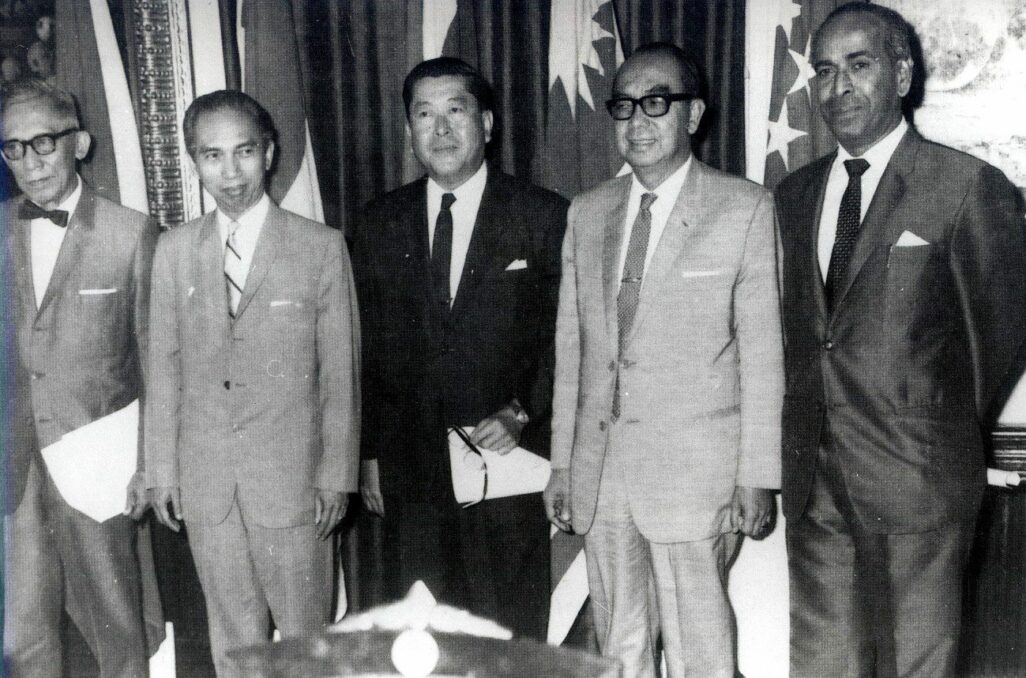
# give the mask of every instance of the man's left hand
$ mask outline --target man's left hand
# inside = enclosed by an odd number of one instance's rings
[[[348,502],[348,497],[346,493],[322,489],[317,489],[317,495],[315,501],[315,522],[318,526],[317,535],[319,539],[323,540],[328,538],[345,514]]]
[[[146,483],[142,472],[137,471],[132,477],[127,487],[127,493],[126,504],[122,514],[130,517],[134,520],[140,520],[149,506]]]
[[[487,417],[477,424],[470,436],[470,441],[475,445],[505,455],[518,445],[522,429],[524,425],[517,420],[516,412],[512,406],[506,406],[491,416]]]
[[[759,538],[767,536],[771,532],[776,506],[772,490],[742,486],[736,486],[733,495],[731,510],[731,524],[734,532],[740,532],[747,536]]]

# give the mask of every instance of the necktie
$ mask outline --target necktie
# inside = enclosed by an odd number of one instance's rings
[[[646,193],[642,195],[640,208],[633,225],[628,245],[617,303],[618,331],[618,354],[622,356],[633,322],[639,300],[651,227],[651,216],[650,207],[657,197],[654,193]],[[616,418],[620,415],[619,378],[615,386],[612,412]]]
[[[450,274],[453,222],[451,207],[457,198],[451,193],[446,193],[442,195],[441,208],[437,217],[434,232],[432,248],[431,267],[436,300],[441,304],[444,312],[449,312],[451,294],[450,287]]]
[[[861,218],[861,176],[870,166],[866,160],[857,158],[844,161],[845,168],[849,176],[849,180],[840,204],[835,240],[831,253],[826,284],[826,295],[829,308],[832,312],[836,301],[835,295],[839,293],[858,235]]]
[[[21,204],[18,214],[19,218],[25,220],[31,220],[39,218],[47,219],[56,225],[63,228],[66,227],[69,219],[69,213],[64,210],[46,210],[32,202],[26,200]]]
[[[238,223],[233,221],[229,225],[229,232],[224,253],[224,270],[229,306],[229,314],[231,318],[235,319],[245,282],[246,271],[238,249],[236,238],[236,232],[239,227]]]

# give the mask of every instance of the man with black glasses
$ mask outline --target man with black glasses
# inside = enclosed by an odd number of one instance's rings
[[[779,487],[783,370],[772,197],[763,188],[715,170],[692,158],[691,141],[704,111],[696,66],[677,46],[656,43],[638,49],[619,70],[608,109],[614,119],[617,147],[634,174],[611,180],[574,199],[568,216],[557,324],[551,479],[544,495],[549,519],[562,529],[585,534],[590,590],[602,653],[622,661],[627,676],[656,676],[657,633],[661,639],[670,676],[735,676],[733,616],[725,590],[726,572],[744,535],[765,536],[773,523],[773,488]]]
[[[145,216],[100,197],[77,176],[76,164],[87,155],[92,138],[80,126],[72,96],[41,82],[27,82],[9,87],[2,93],[2,156],[23,195],[0,206],[3,229],[2,269],[5,342],[3,437],[5,493],[5,600],[4,661],[12,676],[61,676],[61,612],[65,605],[96,658],[102,676],[139,677],[149,673],[142,601],[142,574],[135,546],[137,520],[147,507],[142,475],[136,471],[135,436],[127,430],[127,447],[112,439],[102,447],[72,448],[67,436],[107,425],[139,398],[142,387],[142,357],[146,351],[149,274],[158,229]],[[64,454],[75,454],[74,475],[83,478],[92,472],[108,479],[121,469],[123,476],[110,484],[126,490],[107,513],[86,513],[55,469]]]

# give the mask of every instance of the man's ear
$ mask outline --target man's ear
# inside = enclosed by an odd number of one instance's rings
[[[705,102],[702,99],[696,98],[689,101],[688,133],[692,135],[696,133],[706,108]]]
[[[267,147],[265,150],[265,171],[269,171],[272,165],[274,157],[275,148],[275,144],[272,140],[267,142]]]
[[[912,83],[914,68],[913,60],[910,57],[905,59],[899,59],[896,63],[897,90],[900,98],[904,98],[910,91]]]
[[[484,132],[485,142],[490,143],[492,137],[492,133],[494,122],[494,113],[490,110],[486,110],[481,113]]]
[[[87,155],[91,146],[91,136],[87,131],[82,130],[75,132],[75,158],[82,161]]]

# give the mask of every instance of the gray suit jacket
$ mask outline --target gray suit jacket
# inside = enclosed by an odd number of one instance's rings
[[[236,496],[246,519],[271,528],[313,523],[315,488],[349,492],[357,490],[359,425],[359,322],[348,256],[341,233],[283,210],[272,204],[260,235],[235,321],[229,319],[223,269],[223,248],[213,212],[161,236],[154,263],[151,305],[151,342],[147,407],[146,456],[148,486],[180,486],[184,520],[216,524],[226,517]]]
[[[617,322],[618,264],[631,177],[616,178],[574,199],[569,213],[558,314],[552,455],[553,468],[570,468],[573,528],[583,534],[591,527],[607,448],[629,460],[628,494],[634,520],[645,537],[656,542],[698,541],[729,530],[730,502],[736,485],[777,489],[780,478],[780,418],[783,389],[782,351],[773,204],[768,192],[747,181],[727,175],[694,160],[645,276],[639,306],[623,356],[618,356]],[[616,425],[610,425],[612,399],[617,373],[621,384],[621,413]]]

